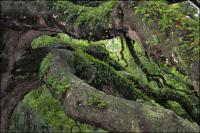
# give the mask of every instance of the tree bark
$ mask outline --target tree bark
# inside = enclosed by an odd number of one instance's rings
[[[32,2],[1,1],[1,28],[3,32],[3,36],[1,36],[1,41],[3,45],[1,47],[1,131],[3,132],[7,131],[10,117],[17,103],[31,90],[41,85],[41,82],[38,78],[38,74],[40,62],[47,52],[49,52],[51,48],[39,49],[35,51],[31,50],[31,41],[36,37],[43,34],[52,35],[62,32],[67,33],[72,36],[78,38],[94,40],[112,38],[120,34],[124,33],[130,38],[140,43],[148,53],[148,46],[145,42],[152,38],[150,30],[143,30],[149,28],[142,25],[143,24],[138,17],[132,14],[132,10],[128,3],[124,1],[118,2],[114,11],[115,15],[114,14],[112,29],[108,28],[102,30],[102,31],[97,30],[91,31],[92,35],[89,33],[83,33],[81,29],[72,30],[58,22],[58,20],[54,19],[52,15],[52,10],[45,9],[38,12],[40,4],[43,6],[47,5],[40,3],[35,4]],[[65,60],[61,59],[59,63],[53,68],[60,67],[58,73],[51,73],[55,76],[62,71],[68,76],[68,81],[72,84],[71,89],[67,91],[67,93],[60,97],[60,99],[64,106],[67,114],[76,119],[87,123],[96,125],[111,131],[127,131],[127,129],[131,131],[168,131],[170,126],[171,131],[180,131],[184,130],[197,131],[198,126],[190,122],[179,117],[170,111],[154,107],[144,104],[140,104],[133,101],[128,101],[105,94],[84,83],[70,72],[73,68],[71,63],[65,64]],[[103,97],[109,101],[114,101],[114,103],[109,103],[107,108],[103,109],[87,105],[86,104],[90,98],[85,94],[89,92],[99,95],[100,101],[104,101]],[[160,111],[166,119],[162,120],[158,119],[154,116],[148,116],[148,110],[155,115],[156,110]],[[195,79],[193,84],[197,91],[199,91],[198,86],[199,82],[197,78],[199,74],[190,76]],[[200,65],[194,63],[191,67],[191,73]],[[158,120],[158,125],[163,128],[156,129],[155,124]],[[130,118],[126,116],[127,111],[123,111],[125,107],[129,111],[128,115]],[[103,120],[103,115],[109,118],[107,121]],[[91,115],[82,116],[88,111]],[[16,8],[13,7],[12,3],[17,4]],[[25,9],[31,5],[30,11]],[[140,113],[141,110],[141,116],[136,116],[135,114]],[[80,84],[74,81],[75,80],[80,81]],[[81,87],[75,87],[77,83]],[[157,118],[163,118],[161,114]],[[62,65],[67,66],[66,68],[61,67]],[[125,126],[128,129],[120,128]],[[15,15],[20,13],[20,17]],[[104,34],[104,33],[107,29],[109,31]],[[121,3],[125,3],[123,7]],[[188,124],[184,126],[184,122]],[[67,57],[71,58],[68,54]],[[48,1],[42,1],[45,3]],[[28,19],[24,19],[25,16]]]
[[[66,91],[57,98],[63,105],[66,113],[73,118],[82,122],[97,126],[112,132],[179,132],[185,131],[192,132],[198,132],[198,125],[187,120],[185,120],[178,116],[172,111],[163,108],[150,105],[146,102],[140,103],[133,101],[127,100],[117,97],[112,96],[98,90],[85,83],[77,77],[72,73],[73,68],[69,68],[72,66],[71,61],[73,59],[73,55],[70,51],[64,50],[53,51],[53,57],[47,74],[47,78],[53,76],[58,80],[62,80],[64,75],[70,85],[70,89],[66,89]],[[99,101],[93,101],[93,104],[90,103],[92,97],[96,97]],[[67,57],[63,57],[68,55],[68,60],[62,60]],[[99,104],[104,103],[106,104],[104,106]],[[55,92],[57,88],[53,88]]]
[[[41,81],[36,77],[32,77],[32,79],[26,80],[16,80],[17,84],[12,92],[3,96],[2,95],[0,99],[1,101],[1,105],[0,103],[1,110],[0,114],[1,118],[1,126],[0,131],[3,132],[7,132],[9,127],[9,122],[13,111],[17,104],[22,100],[24,96],[32,90],[32,89],[37,88],[40,86],[41,86]]]

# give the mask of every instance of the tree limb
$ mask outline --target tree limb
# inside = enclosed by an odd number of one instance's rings
[[[134,101],[130,101],[122,99],[123,98],[116,97],[109,95],[97,90],[89,85],[85,83],[77,77],[73,75],[69,70],[65,68],[69,66],[66,61],[62,62],[61,63],[62,57],[58,58],[57,52],[53,53],[55,58],[52,58],[50,67],[49,68],[49,72],[47,76],[49,75],[57,77],[57,81],[64,77],[60,75],[65,75],[67,79],[70,84],[70,89],[66,90],[65,94],[60,103],[63,103],[64,109],[67,114],[73,118],[82,122],[97,126],[108,130],[112,132],[137,132],[135,131],[144,132],[153,132],[157,131],[158,132],[169,131],[173,132],[180,131],[198,131],[198,125],[193,124],[188,121],[183,119],[178,116],[173,112],[165,109],[156,107],[148,104],[149,103],[138,103]],[[105,105],[93,104],[88,103],[93,96],[97,97],[100,103],[105,103]]]

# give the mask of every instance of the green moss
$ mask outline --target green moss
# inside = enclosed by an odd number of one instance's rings
[[[48,82],[52,87],[57,95],[59,96],[63,94],[65,92],[70,88],[70,85],[68,81],[65,77],[61,77],[63,78],[61,80],[58,80],[57,78],[50,76],[49,76],[47,80]]]
[[[43,59],[40,65],[39,72],[40,77],[41,79],[44,78],[44,77],[47,73],[50,63],[50,59],[52,58],[52,54],[50,52],[49,55],[48,53],[44,59]]]
[[[197,122],[198,120],[199,112],[197,111],[199,107],[199,102],[198,98],[193,95],[189,95],[183,92],[173,90],[168,88],[164,88],[160,89],[160,88],[157,89],[153,88],[149,88],[149,90],[146,90],[146,93],[154,98],[156,102],[165,107],[173,110],[179,115],[190,120],[191,120],[192,117],[192,121],[193,120]],[[166,102],[169,100],[173,100],[175,102]],[[187,113],[186,112],[185,114],[183,109],[185,109]],[[166,103],[168,104],[165,104]]]
[[[111,0],[113,1],[108,1],[96,7],[90,7],[78,5],[76,5],[68,1],[55,1],[53,2],[54,8],[57,12],[61,13],[63,15],[58,16],[59,19],[63,21],[68,23],[72,23],[73,26],[78,27],[80,26],[87,29],[88,30],[93,30],[96,28],[108,27],[108,25],[111,29],[112,25],[111,13],[114,7],[115,3],[115,1]]]
[[[45,77],[45,81],[47,79],[48,84],[50,84],[53,88],[58,96],[62,94],[67,90],[71,87],[70,86],[68,82],[66,77],[64,76],[63,75],[62,79],[58,79],[57,77],[54,77],[50,75],[46,76],[48,73],[48,71],[50,63],[52,56],[51,52],[50,54],[49,52],[44,59],[42,61],[40,65],[40,78],[44,80]]]
[[[33,40],[31,44],[32,48],[37,48],[47,46],[51,46],[57,44],[61,44],[71,46],[73,48],[81,48],[90,44],[88,42],[87,40],[83,40],[75,39],[66,34],[62,33],[60,33],[58,34],[54,37],[49,36],[45,35],[39,37]]]
[[[90,96],[89,94],[89,99],[87,100],[87,104],[93,106],[95,106],[99,108],[106,108],[108,105],[109,104],[105,101],[101,100],[99,96],[91,94]]]
[[[111,28],[112,24],[112,20],[110,16],[110,14],[112,11],[115,4],[115,2],[113,1],[108,1],[110,2],[106,2],[99,6],[99,7],[88,10],[87,11],[80,14],[80,17],[79,15],[75,24],[78,25],[83,25],[81,24],[86,23],[89,27],[92,31],[93,30],[98,26],[105,25],[105,24],[109,27]]]
[[[59,101],[52,97],[52,96],[46,86],[43,86],[41,87],[32,91],[27,95],[25,97],[22,102],[30,107],[34,113],[36,113],[41,117],[39,118],[44,119],[46,124],[50,127],[50,131],[48,132],[70,132],[73,127],[76,127],[76,122],[68,116],[65,114],[63,106]],[[82,131],[83,132],[88,132],[90,131],[95,132],[95,128],[85,124],[79,124]],[[72,131],[76,132],[79,132],[79,129],[75,130]]]
[[[169,102],[168,100],[165,106],[168,108],[173,110],[174,111],[180,116],[184,118],[187,118],[191,120],[190,116],[188,116],[188,114],[186,112],[178,102],[169,100]]]
[[[133,48],[134,48],[137,54],[139,58],[142,63],[145,69],[146,68],[148,72],[149,73],[155,75],[162,75],[166,81],[167,84],[171,85],[177,90],[184,91],[190,93],[192,93],[192,90],[184,83],[190,84],[191,86],[191,81],[189,77],[186,75],[184,75],[177,71],[178,70],[174,67],[168,67],[167,65],[163,64],[155,63],[155,61],[153,59],[149,58],[147,58],[145,54],[140,45],[141,44],[135,43]],[[153,88],[155,88],[159,89],[156,82],[151,82],[153,81],[146,83]]]
[[[192,62],[200,60],[199,59],[199,48],[200,50],[199,43],[199,16],[192,16],[197,13],[197,10],[191,14],[194,14],[189,17],[187,15],[191,13],[183,11],[184,7],[189,9],[191,7],[188,7],[187,3],[182,2],[179,4],[175,4],[171,5],[166,3],[168,2],[160,1],[155,2],[153,1],[150,1],[146,2],[142,2],[136,6],[135,6],[133,11],[140,17],[142,21],[148,25],[151,29],[155,29],[158,31],[154,31],[158,36],[149,40],[150,44],[155,45],[160,45],[160,43],[163,47],[163,41],[164,41],[175,33],[176,35],[175,37],[180,45],[178,48],[173,42],[170,44],[164,44],[169,46],[170,48],[174,50],[174,52],[182,58],[183,59],[179,61],[186,67],[189,66]],[[189,53],[192,56],[188,56]]]
[[[99,44],[93,44],[86,47],[85,46],[84,52],[86,52],[88,54],[92,55],[92,56],[101,60],[109,64],[109,65],[117,70],[122,71],[120,70],[124,70],[124,69],[121,64],[120,64],[116,61],[111,58],[110,55],[109,51],[108,50],[105,45],[106,45],[107,42],[105,42],[107,41],[103,42]]]
[[[104,53],[108,55],[109,54],[104,45],[100,45],[99,43],[99,45],[97,44],[95,45],[90,45],[89,48],[88,46],[86,51],[91,50],[93,50],[97,52],[106,52]]]
[[[126,64],[124,60],[122,59],[121,54],[122,47],[121,40],[119,37],[116,38],[108,40],[107,44],[106,45],[107,50],[109,51],[109,55],[112,60],[116,61],[119,65],[124,66],[125,70],[129,73],[134,76],[134,78],[141,81],[146,84],[147,84],[147,80],[146,76],[143,71],[142,71],[140,66],[139,66],[135,63],[133,58],[130,53],[125,41],[123,37],[124,48],[123,52],[122,52],[126,61],[127,61],[128,65],[127,67]]]
[[[91,78],[94,74],[95,77],[91,82],[92,85],[96,87],[103,85],[114,85],[112,86],[123,94],[125,93],[125,94],[130,96],[131,94],[133,99],[136,99],[140,97],[139,93],[135,88],[131,81],[127,79],[122,75],[116,72],[117,71],[106,63],[95,58],[87,54],[82,51],[76,51],[74,55],[75,55],[74,62],[75,69],[78,76],[80,76],[87,81],[91,80]],[[80,74],[82,75],[79,75]]]
[[[52,46],[58,44],[68,45],[69,46],[75,49],[82,49],[82,50],[86,49],[89,45],[91,46],[96,45],[94,46],[98,45],[96,46],[104,45],[106,44],[108,40],[92,41],[84,40],[80,39],[76,39],[69,36],[69,35],[62,33],[61,33],[57,34],[57,35],[53,37],[45,35],[40,36],[34,39],[31,44],[32,48],[36,48],[48,46]]]
[[[104,44],[94,44],[90,45],[86,47],[85,47],[84,51],[89,54],[97,58],[106,60],[109,56],[109,53],[105,47]]]

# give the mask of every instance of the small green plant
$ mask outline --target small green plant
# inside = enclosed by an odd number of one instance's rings
[[[40,65],[39,72],[40,78],[43,79],[47,72],[49,67],[50,61],[51,57],[52,59],[52,54],[50,53],[48,53],[44,59],[42,61]]]
[[[106,108],[108,105],[108,103],[104,101],[101,100],[99,96],[94,95],[90,95],[88,100],[87,103],[88,105],[95,106],[99,108]]]

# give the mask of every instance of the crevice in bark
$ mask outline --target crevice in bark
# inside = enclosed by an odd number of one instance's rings
[[[126,65],[123,67],[127,67],[128,65],[128,63],[125,58],[123,53],[124,51],[124,45],[125,45],[123,41],[124,41],[122,37],[120,37],[121,45],[121,51],[120,49],[121,58],[125,63]]]
[[[118,61],[113,60],[109,57],[109,53],[106,49],[105,46],[99,45],[90,45],[86,47],[84,51],[84,49],[83,47],[84,52],[85,52],[90,55],[93,56],[93,57],[103,61],[107,63],[112,67],[118,71],[121,71],[126,69],[117,62]]]
[[[162,88],[163,86],[160,80],[158,79],[160,78],[165,81],[165,80],[162,76],[158,75],[153,75],[147,72],[149,71],[144,67],[136,53],[133,46],[135,42],[136,41],[133,41],[129,38],[125,36],[126,43],[129,50],[136,64],[141,67],[142,71],[144,72],[146,76],[148,81],[150,82],[151,81],[155,81],[158,85],[158,86]]]

